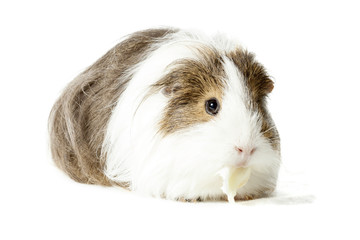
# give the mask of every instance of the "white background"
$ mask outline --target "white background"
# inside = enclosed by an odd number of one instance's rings
[[[359,104],[360,8],[355,1],[195,1],[129,1],[1,1],[0,6],[0,91],[0,146],[1,150],[0,179],[0,239],[206,239],[314,239],[318,238],[359,239],[359,213],[360,131]],[[84,185],[73,182],[54,166],[47,148],[47,118],[52,105],[66,84],[118,42],[123,36],[138,30],[158,26],[170,26],[195,29],[211,34],[219,31],[234,37],[248,49],[256,53],[258,60],[263,63],[276,83],[270,99],[270,108],[281,135],[283,161],[278,190],[273,198],[230,205],[226,203],[182,203],[142,197],[120,189]]]

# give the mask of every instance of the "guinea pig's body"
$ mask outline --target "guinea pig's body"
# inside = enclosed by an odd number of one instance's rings
[[[275,189],[280,161],[280,145],[278,133],[266,107],[266,98],[273,86],[263,67],[255,61],[253,55],[245,51],[239,46],[221,37],[210,38],[174,29],[153,29],[132,34],[112,49],[69,84],[67,88],[53,107],[49,121],[51,148],[52,154],[56,164],[75,180],[84,183],[108,185],[119,185],[144,194],[171,199],[221,199],[225,197],[221,189],[222,181],[218,171],[227,166],[240,167],[251,167],[252,173],[248,183],[237,191],[237,198],[261,197],[269,194]]]

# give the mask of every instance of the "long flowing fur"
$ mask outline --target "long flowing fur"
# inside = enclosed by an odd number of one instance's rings
[[[103,171],[105,163],[105,159],[101,151],[103,140],[112,111],[131,77],[127,73],[131,67],[142,61],[149,52],[155,43],[163,41],[168,34],[175,31],[170,29],[161,29],[157,30],[151,30],[135,33],[116,46],[108,52],[94,64],[69,84],[55,104],[51,112],[49,120],[50,144],[52,156],[57,166],[64,170],[70,177],[79,182],[95,184],[109,185],[113,182],[105,176]]]
[[[147,195],[172,199],[218,199],[222,198],[220,170],[226,166],[236,164],[240,159],[236,147],[240,146],[255,150],[249,165],[252,169],[252,174],[247,184],[237,192],[239,197],[255,197],[266,196],[275,189],[280,161],[280,145],[278,133],[266,107],[266,96],[272,90],[273,84],[262,66],[254,60],[254,56],[236,44],[221,37],[209,38],[202,35],[171,29],[159,29],[140,32],[130,35],[69,84],[52,109],[49,122],[51,149],[56,164],[75,180],[84,183],[108,185],[116,184]],[[206,99],[217,97],[221,107],[219,113],[215,116],[208,115],[204,109]]]

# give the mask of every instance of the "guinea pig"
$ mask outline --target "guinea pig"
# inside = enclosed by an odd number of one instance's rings
[[[221,35],[210,37],[197,33],[176,29],[150,29],[134,33],[128,36],[78,76],[68,85],[52,108],[49,119],[50,148],[55,164],[77,182],[123,187],[141,194],[175,200],[183,199],[196,200],[219,200],[227,198],[221,189],[222,181],[219,171],[227,166],[251,168],[251,175],[247,183],[236,192],[236,199],[249,199],[265,197],[272,193],[276,186],[280,162],[280,138],[274,123],[267,109],[267,97],[275,85],[262,65],[256,61],[254,56],[235,42]]]

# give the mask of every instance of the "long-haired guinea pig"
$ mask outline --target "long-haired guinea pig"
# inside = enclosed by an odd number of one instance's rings
[[[273,83],[262,65],[256,61],[253,55],[234,42],[220,35],[208,37],[196,33],[175,29],[150,29],[129,35],[72,81],[67,87],[54,105],[49,118],[50,144],[52,156],[57,166],[64,171],[73,179],[82,183],[121,186],[142,194],[176,200],[181,199],[215,200],[226,199],[222,186],[224,181],[219,173],[224,167],[239,168],[251,168],[251,175],[246,184],[237,190],[236,199],[247,199],[267,196],[275,189],[280,162],[280,142],[278,133],[266,106],[267,96],[273,89]]]

